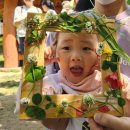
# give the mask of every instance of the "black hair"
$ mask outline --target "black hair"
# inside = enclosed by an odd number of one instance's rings
[[[42,5],[45,5],[49,8],[54,10],[55,9],[54,6],[53,2],[49,0],[43,0],[42,3]]]
[[[78,3],[76,4],[75,11],[80,12],[80,11],[85,11],[85,10],[92,9],[93,8],[93,4],[95,4],[95,0],[79,0]],[[91,2],[93,2],[91,3]],[[94,3],[92,4],[92,3]]]

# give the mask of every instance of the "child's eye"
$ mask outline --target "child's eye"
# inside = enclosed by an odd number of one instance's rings
[[[66,50],[70,50],[70,47],[64,47],[61,49]]]
[[[86,51],[91,51],[92,49],[88,47],[84,47],[83,50]]]

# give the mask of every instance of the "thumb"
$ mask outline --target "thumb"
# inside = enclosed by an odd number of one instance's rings
[[[96,113],[94,116],[94,118],[95,122],[102,126],[110,128],[114,130],[129,130],[124,128],[126,128],[126,122],[127,120],[126,119],[122,117],[123,118],[115,117],[115,116],[103,113]]]

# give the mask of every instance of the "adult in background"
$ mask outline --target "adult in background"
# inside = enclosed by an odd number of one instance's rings
[[[16,35],[18,40],[19,46],[19,51],[23,56],[24,52],[24,41],[26,33],[26,29],[25,25],[28,12],[29,13],[42,13],[42,10],[41,9],[34,6],[34,0],[23,0],[24,5],[20,6],[17,6],[15,9],[14,14],[14,18],[13,23],[14,21],[14,25],[16,28]],[[22,66],[22,63],[20,63],[20,66]]]

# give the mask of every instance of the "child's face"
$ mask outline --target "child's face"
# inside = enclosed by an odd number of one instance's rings
[[[78,83],[93,72],[92,70],[95,65],[97,62],[97,56],[96,52],[95,52],[98,45],[98,39],[96,35],[97,34],[87,34],[83,33],[78,34],[68,33],[59,33],[57,43],[56,54],[58,58],[59,56],[59,66],[63,74],[67,79],[68,80],[73,83]]]

